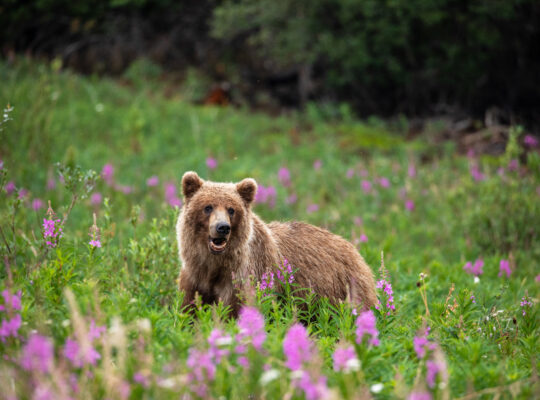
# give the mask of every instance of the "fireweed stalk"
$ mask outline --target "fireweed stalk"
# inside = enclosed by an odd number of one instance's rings
[[[95,247],[101,248],[102,246],[100,239],[100,230],[97,225],[96,216],[95,212],[94,214],[93,212],[93,224],[90,228],[89,233],[90,238],[89,245],[93,248],[97,248]]]
[[[290,290],[290,286],[295,280],[293,268],[287,259],[284,259],[282,265],[278,266],[275,274],[271,271],[266,272],[262,275],[261,280],[259,284],[259,289],[264,292],[263,295],[266,296],[271,289],[274,289],[276,281],[276,277],[280,285],[284,287],[287,294],[288,294]]]
[[[47,247],[51,248],[55,248],[58,244],[59,240],[63,235],[63,225],[60,219],[55,219],[56,215],[52,209],[50,199],[48,202],[48,209],[46,213],[46,218],[43,219],[43,236],[45,240]]]
[[[393,288],[388,278],[387,280],[387,272],[384,265],[384,255],[381,250],[381,261],[380,274],[381,278],[376,284],[376,289],[382,289],[381,298],[375,308],[380,311],[384,314],[389,315],[395,311],[394,299],[393,294]]]

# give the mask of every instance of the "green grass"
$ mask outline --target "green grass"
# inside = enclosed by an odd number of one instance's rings
[[[0,103],[14,106],[1,130],[2,187],[9,181],[29,191],[22,202],[2,190],[0,197],[1,255],[6,267],[0,271],[0,288],[22,292],[22,324],[18,338],[8,337],[0,346],[6,358],[0,361],[0,384],[21,398],[30,398],[41,384],[58,393],[61,381],[74,373],[79,385],[76,398],[124,398],[122,387],[130,386],[130,399],[176,397],[188,391],[186,359],[190,347],[205,348],[205,339],[216,326],[232,334],[238,331],[236,321],[228,319],[222,305],[201,307],[194,318],[180,309],[182,297],[175,284],[180,267],[174,229],[178,211],[164,201],[164,182],[178,184],[183,172],[195,169],[202,177],[217,181],[237,181],[248,176],[277,189],[276,205],[256,204],[255,211],[266,220],[302,220],[324,227],[353,241],[365,233],[369,242],[355,243],[375,272],[379,271],[382,253],[394,292],[396,311],[390,315],[376,311],[380,347],[356,346],[362,369],[349,374],[332,371],[332,354],[338,340],[354,341],[354,319],[348,306],[336,309],[315,298],[306,305],[292,295],[281,298],[271,295],[250,300],[265,316],[267,336],[263,354],[249,349],[250,370],[240,368],[233,354],[220,364],[208,391],[208,397],[247,398],[303,397],[284,365],[283,340],[288,329],[297,320],[305,321],[319,354],[310,366],[314,375],[324,374],[334,396],[352,398],[377,383],[385,385],[375,398],[407,397],[411,391],[425,389],[425,362],[417,359],[412,340],[425,323],[431,328],[430,339],[439,345],[448,366],[449,379],[430,390],[435,398],[460,397],[470,394],[526,398],[538,396],[538,297],[540,202],[540,158],[534,150],[526,153],[518,144],[520,130],[515,128],[505,156],[470,160],[455,153],[453,144],[433,145],[425,137],[409,143],[398,133],[391,133],[379,122],[363,123],[346,116],[332,120],[323,119],[324,110],[312,104],[307,113],[273,117],[247,110],[198,106],[184,101],[180,89],[169,99],[162,95],[166,83],[154,81],[132,86],[101,78],[79,76],[54,70],[46,65],[21,60],[14,66],[0,64]],[[93,206],[88,197],[77,200],[64,227],[64,234],[57,248],[46,249],[41,225],[47,209],[31,210],[32,199],[49,200],[60,217],[68,209],[73,193],[84,194],[83,188],[68,189],[58,182],[55,162],[99,172],[106,163],[113,164],[115,185],[130,185],[134,191],[126,195],[100,179],[91,193],[101,192],[105,201]],[[94,366],[72,368],[61,352],[67,337],[82,339],[81,329],[92,319],[110,329],[96,347],[103,358]],[[21,353],[32,330],[53,338],[56,354],[53,371],[43,375],[19,367]],[[104,247],[91,250],[88,235],[95,211]],[[463,269],[465,262],[484,259],[483,273],[477,283]],[[264,386],[259,382],[263,362],[280,372],[280,377]],[[292,185],[288,189],[280,184],[276,174],[283,165],[291,171]],[[509,278],[498,276],[500,259],[510,259],[513,271]],[[478,163],[487,179],[476,182],[469,173],[470,163]],[[528,294],[534,305],[522,316],[521,299]],[[520,172],[507,169],[509,160],[520,158]],[[154,174],[161,180],[157,187],[147,187],[145,181]],[[133,373],[142,372],[149,384],[134,383]],[[206,158],[216,157],[219,167],[209,171]],[[68,306],[66,290],[74,294],[76,306]],[[49,190],[45,183],[54,175],[58,186]],[[362,181],[370,181],[373,189],[367,194],[362,188]],[[83,173],[65,172],[66,179],[83,177]],[[377,183],[382,176],[390,180],[388,189]],[[319,211],[307,213],[309,204],[318,204]],[[414,211],[405,209],[406,200],[414,201]],[[320,171],[312,168],[316,159],[323,161]],[[285,201],[292,193],[298,197],[293,205]],[[415,166],[416,176],[408,176],[409,166]],[[424,284],[419,286],[421,272],[427,274]],[[497,172],[497,167],[506,167],[503,178]],[[428,314],[421,293],[427,298]]]

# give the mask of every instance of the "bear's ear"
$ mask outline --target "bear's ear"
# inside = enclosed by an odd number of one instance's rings
[[[255,180],[251,178],[247,178],[236,184],[236,187],[238,192],[247,205],[251,204],[255,197],[257,190],[257,184]]]
[[[197,174],[197,173],[192,171],[188,171],[183,175],[182,182],[182,191],[185,199],[189,199],[191,197],[200,189],[204,182]]]

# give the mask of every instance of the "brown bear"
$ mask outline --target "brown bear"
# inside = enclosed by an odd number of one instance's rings
[[[347,299],[366,308],[373,306],[377,301],[372,271],[352,244],[338,236],[318,227],[303,222],[273,222],[266,224],[250,209],[258,187],[254,179],[248,178],[238,183],[219,183],[203,180],[194,172],[186,172],[182,179],[182,189],[185,201],[176,225],[177,237],[182,266],[179,279],[179,288],[184,291],[184,306],[193,302],[196,292],[201,296],[203,303],[221,302],[231,307],[234,315],[239,311],[236,282],[248,282],[251,278],[260,283],[263,274],[277,269],[286,259],[294,269],[294,280],[300,287],[310,289],[317,295],[328,297],[333,304]]]

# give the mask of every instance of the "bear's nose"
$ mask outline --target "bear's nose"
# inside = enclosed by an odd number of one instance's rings
[[[229,224],[225,222],[219,222],[216,227],[216,231],[220,234],[226,235],[227,234],[230,232],[231,228]]]

